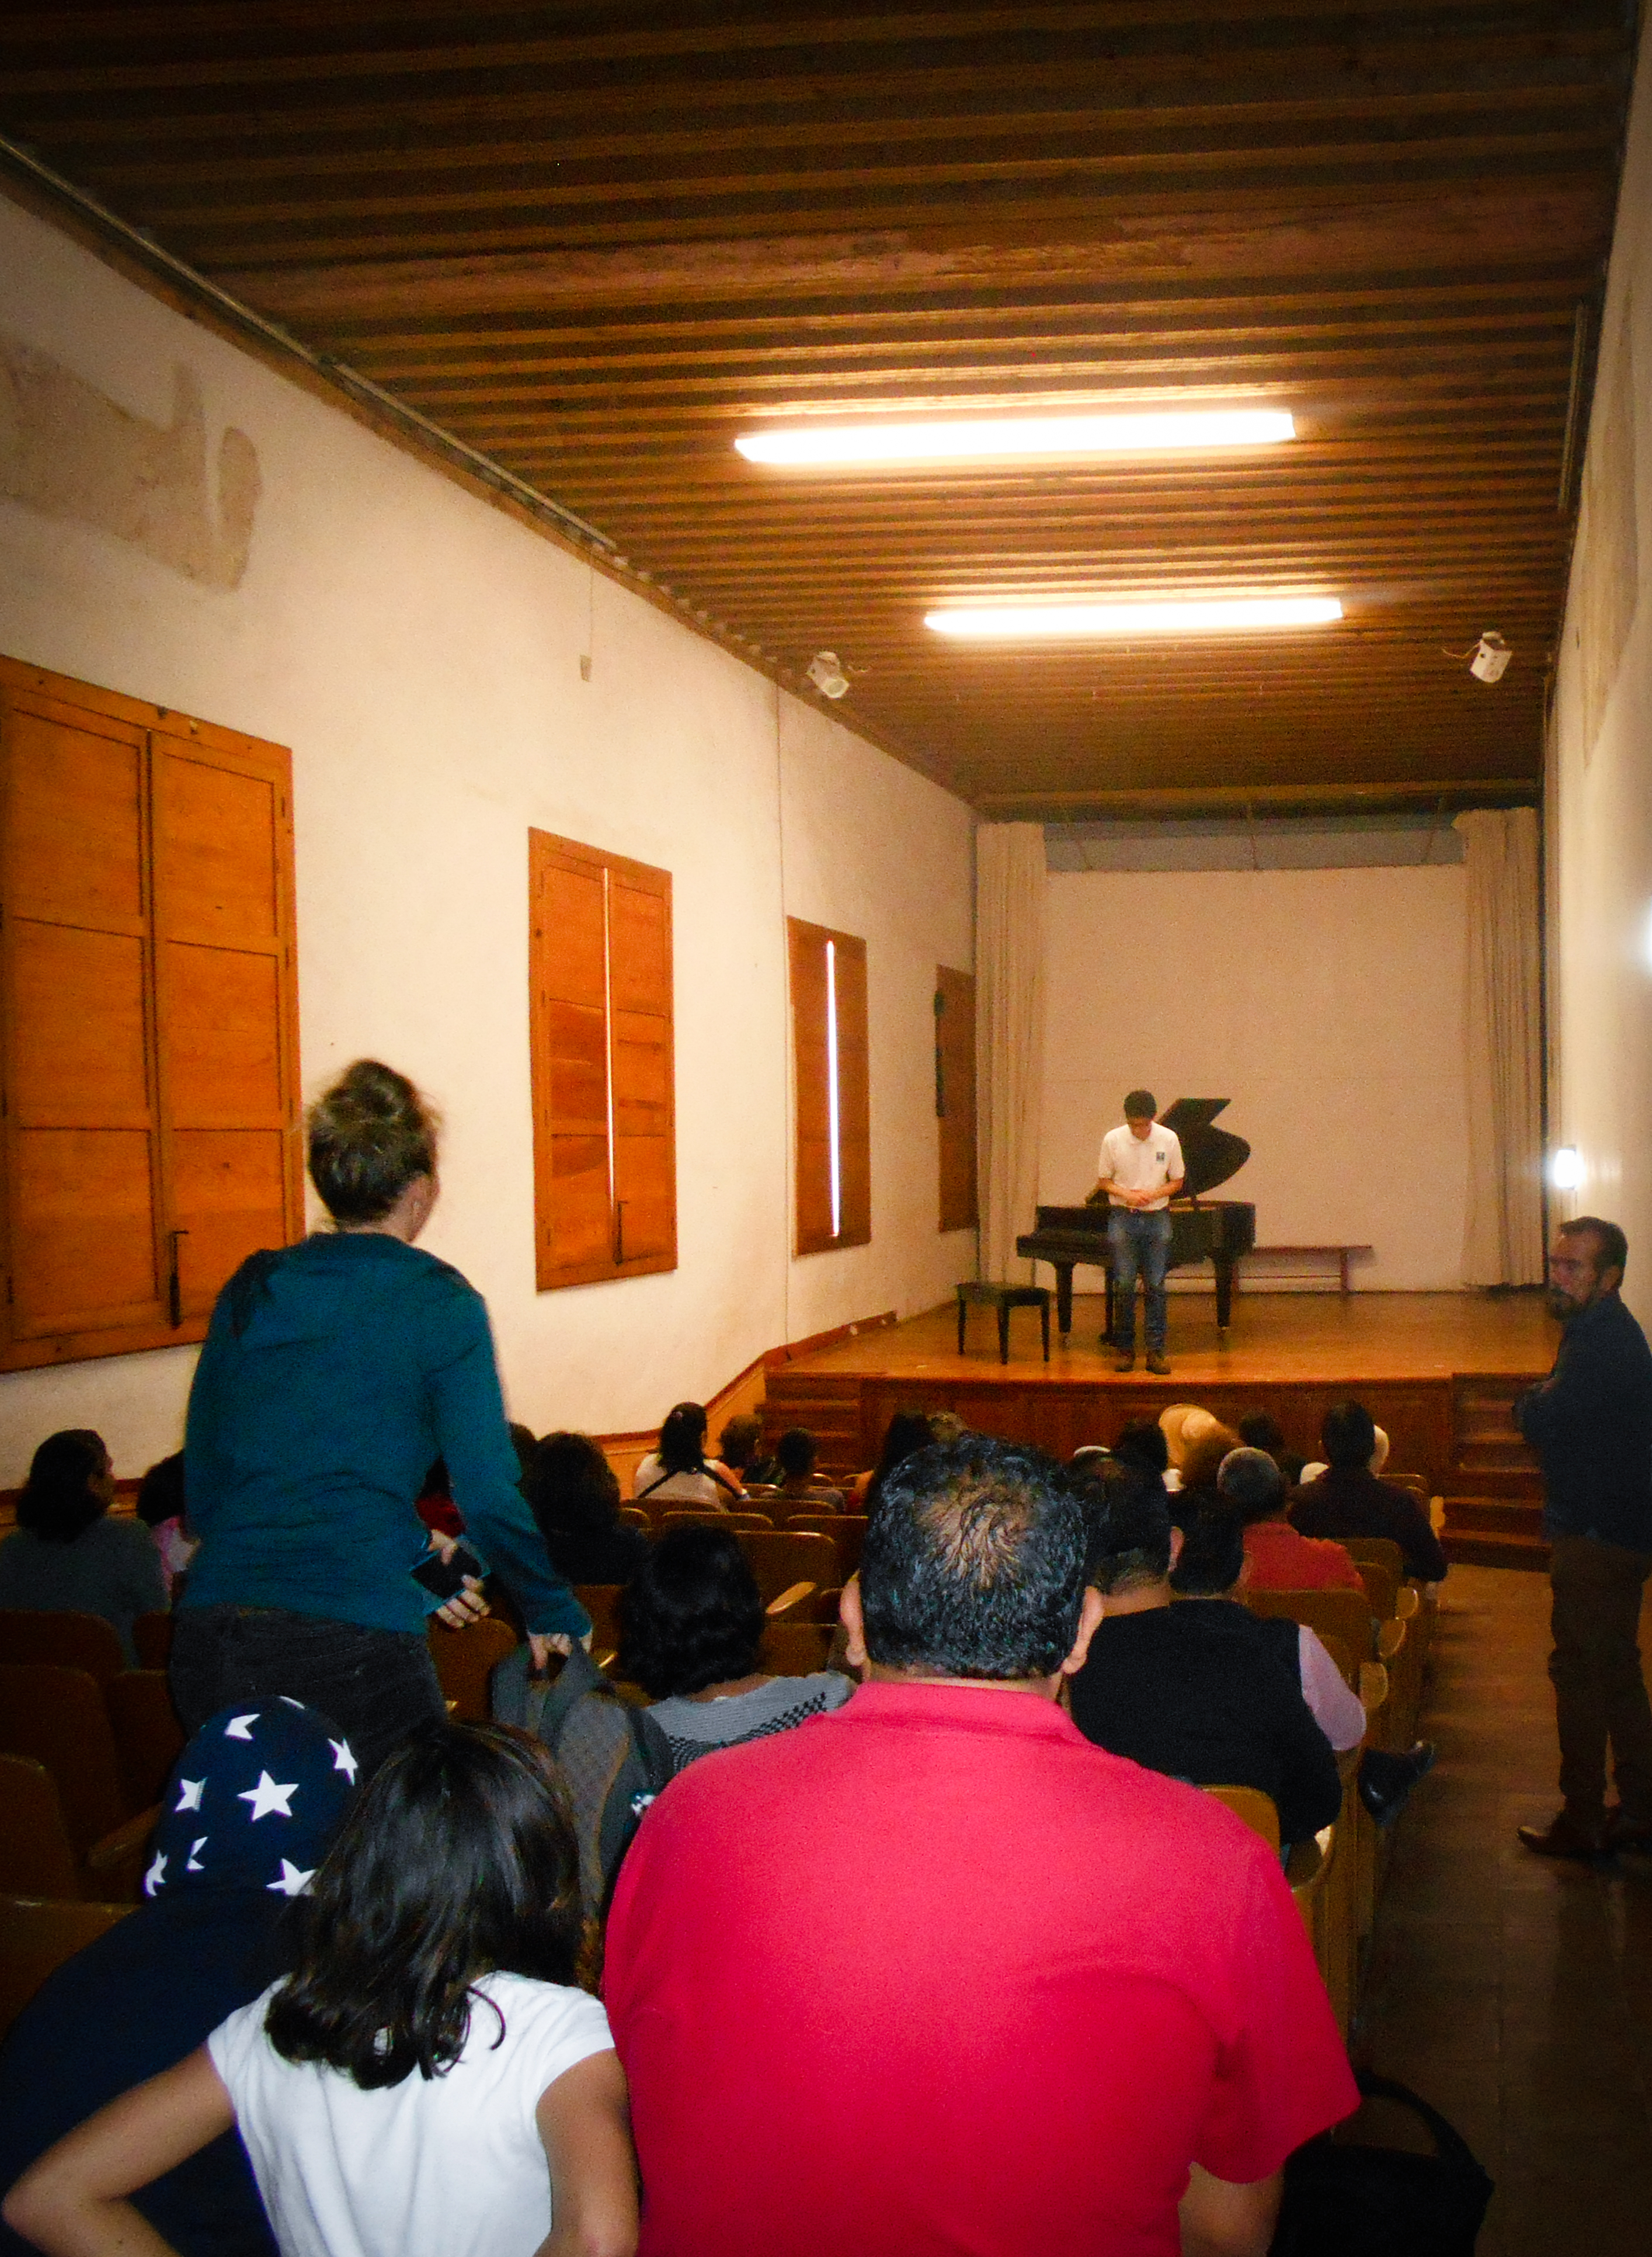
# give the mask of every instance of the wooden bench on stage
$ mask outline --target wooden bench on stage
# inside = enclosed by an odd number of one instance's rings
[[[1351,1244],[1324,1244],[1321,1245],[1260,1245],[1251,1248],[1241,1259],[1267,1259],[1270,1257],[1301,1257],[1335,1261],[1338,1264],[1340,1292],[1345,1298],[1352,1292],[1350,1266],[1352,1256],[1372,1256],[1375,1249],[1370,1245]]]

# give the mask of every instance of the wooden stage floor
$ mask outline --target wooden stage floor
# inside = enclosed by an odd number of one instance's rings
[[[1112,1442],[1126,1419],[1156,1415],[1172,1402],[1196,1401],[1231,1421],[1247,1409],[1265,1409],[1278,1419],[1291,1447],[1313,1456],[1324,1410],[1340,1396],[1357,1395],[1390,1433],[1394,1468],[1444,1483],[1470,1436],[1509,1430],[1507,1408],[1519,1383],[1548,1371],[1558,1334],[1537,1294],[1456,1293],[1240,1294],[1225,1340],[1217,1334],[1212,1296],[1172,1295],[1169,1333],[1170,1377],[1114,1374],[1112,1354],[1099,1346],[1102,1297],[1079,1297],[1067,1347],[1053,1334],[1050,1362],[1042,1362],[1036,1311],[1012,1312],[1010,1364],[999,1364],[995,1314],[986,1307],[971,1310],[965,1354],[958,1355],[953,1305],[801,1356],[768,1373],[766,1417],[771,1429],[803,1425],[820,1437],[822,1470],[845,1473],[872,1462],[887,1419],[896,1408],[952,1409],[970,1426],[1067,1454],[1082,1442]]]

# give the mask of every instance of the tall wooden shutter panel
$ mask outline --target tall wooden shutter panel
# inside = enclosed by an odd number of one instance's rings
[[[940,967],[936,976],[935,1038],[939,1155],[939,1229],[943,1232],[978,1226],[975,1037],[975,981],[973,976]]]
[[[794,919],[787,919],[794,1069],[795,1249],[799,1256],[869,1242],[871,1235],[871,1154],[867,961],[865,940]],[[836,1231],[832,1202],[830,1116],[832,1098],[830,1006],[836,994],[837,1100],[838,1121],[838,1198]]]
[[[835,935],[835,965],[838,1027],[840,1184],[840,1244],[868,1243],[871,1235],[870,1072],[866,948],[864,940]]]
[[[676,1260],[673,967],[669,874],[536,830],[530,832],[530,1038],[534,1110],[536,1274],[540,1291],[674,1268]]]

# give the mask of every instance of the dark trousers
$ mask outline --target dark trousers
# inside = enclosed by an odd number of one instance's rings
[[[1560,1755],[1560,1785],[1567,1814],[1586,1829],[1599,1829],[1605,1805],[1608,1741],[1620,1807],[1634,1825],[1652,1825],[1652,1712],[1641,1669],[1638,1638],[1642,1588],[1652,1568],[1652,1554],[1580,1536],[1560,1536],[1551,1543],[1552,1650],[1549,1670],[1555,1689]]]
[[[358,1778],[365,1778],[420,1723],[446,1716],[445,1704],[425,1638],[278,1610],[222,1605],[179,1610],[175,1621],[169,1674],[174,1703],[186,1730],[193,1734],[217,1711],[233,1703],[268,1702],[284,1695],[313,1708],[338,1728],[361,1765]]]
[[[1144,1286],[1146,1342],[1149,1354],[1163,1354],[1167,1334],[1167,1298],[1165,1284],[1172,1226],[1168,1210],[1144,1212],[1113,1207],[1109,1213],[1109,1237],[1112,1259],[1113,1306],[1113,1340],[1121,1351],[1134,1352],[1136,1278],[1140,1270]]]

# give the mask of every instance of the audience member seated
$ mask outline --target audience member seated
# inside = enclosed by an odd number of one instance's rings
[[[1173,1493],[1182,1487],[1183,1462],[1188,1447],[1202,1435],[1209,1433],[1218,1424],[1212,1414],[1195,1404],[1181,1404],[1169,1406],[1157,1419],[1166,1441],[1168,1463],[1165,1477],[1167,1489]]]
[[[1112,1456],[1118,1462],[1143,1475],[1161,1494],[1167,1494],[1166,1479],[1170,1466],[1167,1439],[1158,1422],[1146,1418],[1126,1422],[1113,1445]]]
[[[687,1401],[674,1405],[663,1424],[655,1451],[644,1457],[633,1473],[632,1500],[662,1505],[729,1510],[745,1495],[738,1475],[718,1461],[705,1457],[708,1416],[702,1404]]]
[[[887,1426],[879,1460],[870,1475],[858,1478],[856,1486],[861,1492],[859,1510],[868,1516],[875,1512],[884,1481],[902,1462],[915,1453],[930,1447],[934,1440],[931,1422],[926,1414],[904,1409],[893,1414]]]
[[[1273,1797],[1285,1843],[1305,1839],[1336,1819],[1343,1788],[1331,1745],[1304,1698],[1295,1624],[1255,1617],[1232,1597],[1245,1570],[1244,1535],[1236,1517],[1219,1509],[1200,1513],[1187,1530],[1172,1528],[1164,1498],[1139,1476],[1126,1472],[1104,1483],[1093,1516],[1089,1580],[1102,1595],[1103,1616],[1071,1687],[1072,1719],[1091,1741],[1154,1770],[1201,1785],[1248,1785]],[[1355,1700],[1356,1742],[1363,1730],[1364,1713]]]
[[[1112,2257],[1267,2250],[1284,2157],[1358,2104],[1303,1925],[1267,1848],[1217,1801],[1089,1744],[1056,1703],[1063,1680],[1081,1667],[1101,1603],[1085,1589],[1082,1503],[1063,1471],[1038,1454],[975,1436],[913,1456],[892,1473],[869,1527],[861,1578],[844,1591],[851,1659],[867,1679],[847,1706],[772,1745],[749,1744],[690,1768],[651,1808],[620,1874],[607,1935],[604,1993],[634,2100],[648,2257],[839,2257],[968,2249],[977,2257],[1106,2251]]]
[[[1288,1502],[1291,1522],[1304,1536],[1324,1539],[1385,1538],[1401,1546],[1407,1574],[1430,1582],[1444,1579],[1449,1564],[1423,1506],[1411,1492],[1380,1480],[1372,1466],[1377,1430],[1367,1409],[1349,1399],[1333,1405],[1326,1413],[1321,1430],[1327,1469],[1311,1484],[1296,1489]]]
[[[1287,1493],[1282,1475],[1272,1457],[1260,1450],[1241,1447],[1230,1451],[1219,1465],[1218,1482],[1220,1496],[1242,1521],[1249,1583],[1258,1589],[1365,1588],[1358,1567],[1341,1544],[1309,1537],[1292,1525],[1286,1514]]]
[[[226,2017],[291,1967],[293,1899],[321,1864],[350,1801],[355,1763],[336,1727],[311,1709],[278,1700],[247,1717],[230,1708],[211,1719],[184,1749],[165,1794],[143,1903],[117,1925],[60,1967],[22,2011],[0,2052],[0,2194],[57,2140],[116,2095],[187,2059]],[[136,2208],[182,2257],[274,2257],[275,2247],[242,2144],[228,2131],[139,2194]],[[28,2246],[8,2227],[0,2227],[0,2253],[25,2257]]]
[[[1188,1517],[1214,1503],[1218,1499],[1219,1469],[1225,1457],[1240,1446],[1235,1431],[1211,1418],[1184,1436],[1180,1485],[1172,1505],[1172,1517],[1178,1525],[1187,1525]]]
[[[148,1527],[160,1556],[169,1603],[198,1546],[188,1532],[186,1510],[184,1453],[178,1452],[150,1467],[142,1478],[135,1503],[135,1517]]]
[[[1262,1450],[1274,1458],[1288,1485],[1300,1481],[1304,1462],[1301,1455],[1288,1449],[1282,1430],[1272,1415],[1260,1410],[1243,1414],[1237,1423],[1237,1431],[1243,1445]]]
[[[650,1696],[653,1718],[667,1736],[678,1772],[710,1751],[787,1730],[803,1720],[841,1706],[855,1689],[851,1679],[831,1669],[797,1678],[770,1676],[758,1667],[766,1616],[753,1574],[733,1533],[705,1525],[672,1529],[656,1543],[620,1597],[618,1675],[641,1685]]]
[[[618,1480],[600,1447],[589,1435],[557,1431],[537,1444],[526,1477],[525,1494],[554,1565],[570,1584],[616,1585],[627,1582],[647,1554],[650,1541],[642,1531],[619,1520],[620,1490]]]
[[[578,1853],[565,1789],[547,1751],[516,1732],[481,1724],[432,1723],[402,1742],[366,1785],[314,1882],[293,1975],[223,2020],[200,2049],[99,2115],[34,2166],[7,2198],[7,2221],[49,2253],[152,2247],[124,2198],[171,2163],[238,2128],[279,2247],[291,2257],[452,2257],[452,2252],[567,2248],[623,2257],[635,2247],[638,2196],[624,2084],[602,2005],[576,1985],[584,1950]]]
[[[18,1528],[0,1543],[0,1609],[53,1612],[82,1612],[102,1617],[116,1629],[129,1667],[137,1664],[131,1626],[138,1614],[166,1610],[169,1598],[160,1555],[148,1528],[138,1522],[108,1518],[116,1485],[108,1452],[100,1436],[91,1430],[64,1430],[47,1438],[37,1449],[16,1507]]]
[[[813,1506],[823,1511],[844,1510],[843,1491],[816,1480],[815,1472],[818,1447],[815,1437],[806,1429],[794,1428],[780,1435],[776,1449],[781,1496],[795,1504]]]
[[[737,1476],[744,1487],[773,1485],[780,1480],[780,1469],[775,1457],[765,1454],[762,1443],[762,1422],[755,1414],[745,1412],[729,1419],[721,1429],[718,1442],[719,1460]]]

